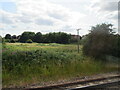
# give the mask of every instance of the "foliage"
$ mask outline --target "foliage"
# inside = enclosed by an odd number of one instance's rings
[[[118,56],[114,53],[118,53],[118,41],[119,43],[118,35],[114,35],[113,33],[113,29],[109,28],[113,26],[110,24],[102,24],[100,25],[96,25],[96,26],[91,28],[91,32],[90,32],[86,41],[84,44],[83,49],[83,53],[88,56],[91,56],[95,58],[101,58],[103,61],[106,57],[106,55],[109,55]]]
[[[43,35],[43,41],[41,42],[46,43],[56,43],[65,44],[69,43],[70,39],[70,35],[66,33],[62,32],[54,33],[56,32],[52,33],[49,33],[45,35]]]
[[[29,39],[31,39],[33,42],[35,34],[34,32],[23,32],[19,40],[20,42],[24,43]]]
[[[3,39],[5,43],[6,42],[10,43],[10,40],[12,39]]]
[[[30,39],[29,39],[25,42],[27,43],[31,43],[34,42]]]
[[[107,41],[109,45],[107,46],[108,48],[108,54],[113,56],[118,57],[120,58],[120,53],[119,55],[120,51],[120,35],[119,34],[113,35],[111,34],[109,38],[109,41]]]
[[[14,35],[13,34],[12,39],[17,39],[17,37],[18,36]]]
[[[63,32],[59,32],[55,33],[56,32],[44,34],[40,33],[42,32],[37,32],[36,34],[33,32],[23,32],[22,35],[16,36],[17,35],[10,36],[8,33],[5,37],[5,38],[7,42],[12,42],[10,41],[14,42],[14,40],[16,40],[22,43],[26,43],[27,40],[30,39],[34,42],[39,43],[55,43],[66,44],[70,43],[71,37],[69,34]]]
[[[34,42],[41,43],[42,41],[42,34],[39,32],[35,34],[34,38]]]
[[[76,45],[68,45],[52,43],[47,44],[35,43],[30,44],[26,43],[6,43],[6,44],[2,51],[3,52],[2,69],[3,79],[2,84],[3,82],[3,87],[15,87],[24,86],[29,84],[47,82],[57,80],[61,80],[70,78],[94,74],[103,72],[107,72],[116,70],[116,68],[107,68],[105,64],[104,66],[104,63],[96,61],[92,58],[87,57],[82,55],[82,51],[78,54],[76,49]],[[82,50],[81,47],[80,50],[81,51]]]
[[[5,39],[11,39],[13,37],[9,34],[6,34],[5,37]]]
[[[10,43],[14,43],[18,42],[18,39],[12,39],[11,38]]]

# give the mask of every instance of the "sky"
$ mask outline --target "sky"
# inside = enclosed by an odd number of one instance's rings
[[[46,33],[53,32],[64,32],[72,34],[76,34],[77,33],[76,29],[80,28],[80,35],[84,35],[88,33],[92,26],[95,26],[96,24],[107,23],[107,24],[112,23],[116,29],[117,32],[118,28],[118,0],[0,0],[0,35],[4,36],[4,35],[10,33],[8,34],[15,35],[19,35],[25,31],[40,32],[44,34]]]

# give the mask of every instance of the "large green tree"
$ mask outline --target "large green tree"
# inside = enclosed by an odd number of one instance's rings
[[[34,37],[34,42],[41,43],[42,41],[42,36],[41,32],[37,32]]]
[[[66,33],[62,33],[64,32],[60,33],[60,43],[66,44],[69,43],[70,39],[70,35],[69,35]]]
[[[9,34],[6,34],[5,37],[5,39],[11,39],[13,37]]]
[[[28,40],[31,39],[33,42],[35,34],[34,32],[23,32],[19,40],[20,42],[24,43]]]
[[[12,39],[17,39],[17,37],[18,36],[14,35],[13,34]]]
[[[86,55],[91,56],[95,58],[97,58],[106,59],[104,58],[108,55],[116,55],[112,53],[115,52],[113,53],[117,52],[115,48],[117,45],[118,40],[116,40],[116,38],[117,36],[113,34],[112,24],[108,24],[102,23],[104,24],[99,24],[95,26],[92,27],[90,32],[88,36],[86,41],[83,46],[83,53]]]

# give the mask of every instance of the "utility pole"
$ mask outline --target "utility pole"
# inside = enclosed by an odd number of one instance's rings
[[[80,29],[81,28],[77,29],[77,33],[78,45],[78,54],[79,52],[79,41],[80,39],[79,34],[79,30],[82,30]]]

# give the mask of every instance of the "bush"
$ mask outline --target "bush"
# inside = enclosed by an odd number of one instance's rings
[[[13,39],[9,42],[14,43],[16,42],[15,39]]]
[[[34,42],[30,39],[29,39],[25,42],[28,43],[32,43]]]
[[[10,42],[10,39],[5,39],[4,41],[6,42]]]
[[[105,60],[106,60],[106,56],[108,55],[112,56],[119,57],[118,54],[119,51],[117,50],[119,49],[118,46],[119,42],[120,42],[118,38],[118,35],[114,35],[110,27],[110,24],[100,24],[102,25],[97,25],[94,27],[92,27],[91,32],[90,32],[86,41],[85,43],[84,41],[83,49],[83,53],[88,56],[90,56],[98,59]]]

